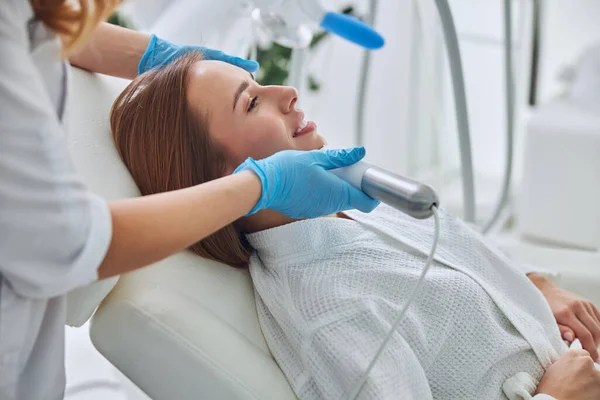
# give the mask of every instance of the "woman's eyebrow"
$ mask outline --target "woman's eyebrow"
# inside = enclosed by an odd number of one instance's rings
[[[250,85],[250,83],[246,80],[242,82],[236,91],[234,96],[233,107],[233,111],[235,111],[236,105],[242,93],[246,90],[247,90]]]

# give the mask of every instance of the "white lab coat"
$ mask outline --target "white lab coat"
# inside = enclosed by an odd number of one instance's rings
[[[106,201],[89,192],[77,175],[69,156],[65,135],[68,77],[68,65],[60,60],[60,41],[40,23],[34,21],[30,2],[25,0],[4,0],[0,9],[0,400],[63,399],[65,384],[64,361],[64,326],[66,318],[66,292],[97,279],[97,269],[105,254],[111,239],[111,217]]]

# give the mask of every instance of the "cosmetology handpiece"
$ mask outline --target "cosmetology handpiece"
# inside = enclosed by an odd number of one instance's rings
[[[330,172],[359,189],[369,196],[413,217],[419,219],[425,219],[433,216],[433,207],[439,207],[439,199],[433,188],[428,185],[419,182],[393,173],[363,161],[347,167],[331,170]]]

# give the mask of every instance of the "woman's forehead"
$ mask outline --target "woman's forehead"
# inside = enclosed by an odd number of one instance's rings
[[[250,77],[247,72],[242,69],[223,62],[210,60],[212,61],[200,61],[195,63],[192,67],[191,76],[194,83],[205,88],[206,90],[223,89],[239,85],[240,81],[251,78]]]
[[[214,112],[222,108],[225,110],[228,104],[230,110],[237,88],[242,81],[251,79],[247,72],[242,69],[226,63],[217,61],[201,61],[194,64],[190,72],[190,76],[188,88],[188,97],[192,105],[197,105]]]

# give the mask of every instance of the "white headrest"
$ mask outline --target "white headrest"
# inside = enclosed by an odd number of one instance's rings
[[[71,153],[75,166],[90,190],[110,200],[139,196],[139,192],[128,171],[120,159],[112,140],[109,128],[109,111],[114,100],[128,83],[128,81],[101,75],[92,74],[75,68],[72,75],[70,106],[68,113],[69,134],[68,140]],[[71,292],[67,298],[67,324],[73,326],[81,326],[90,318],[96,308],[116,284],[118,278],[112,278]]]

